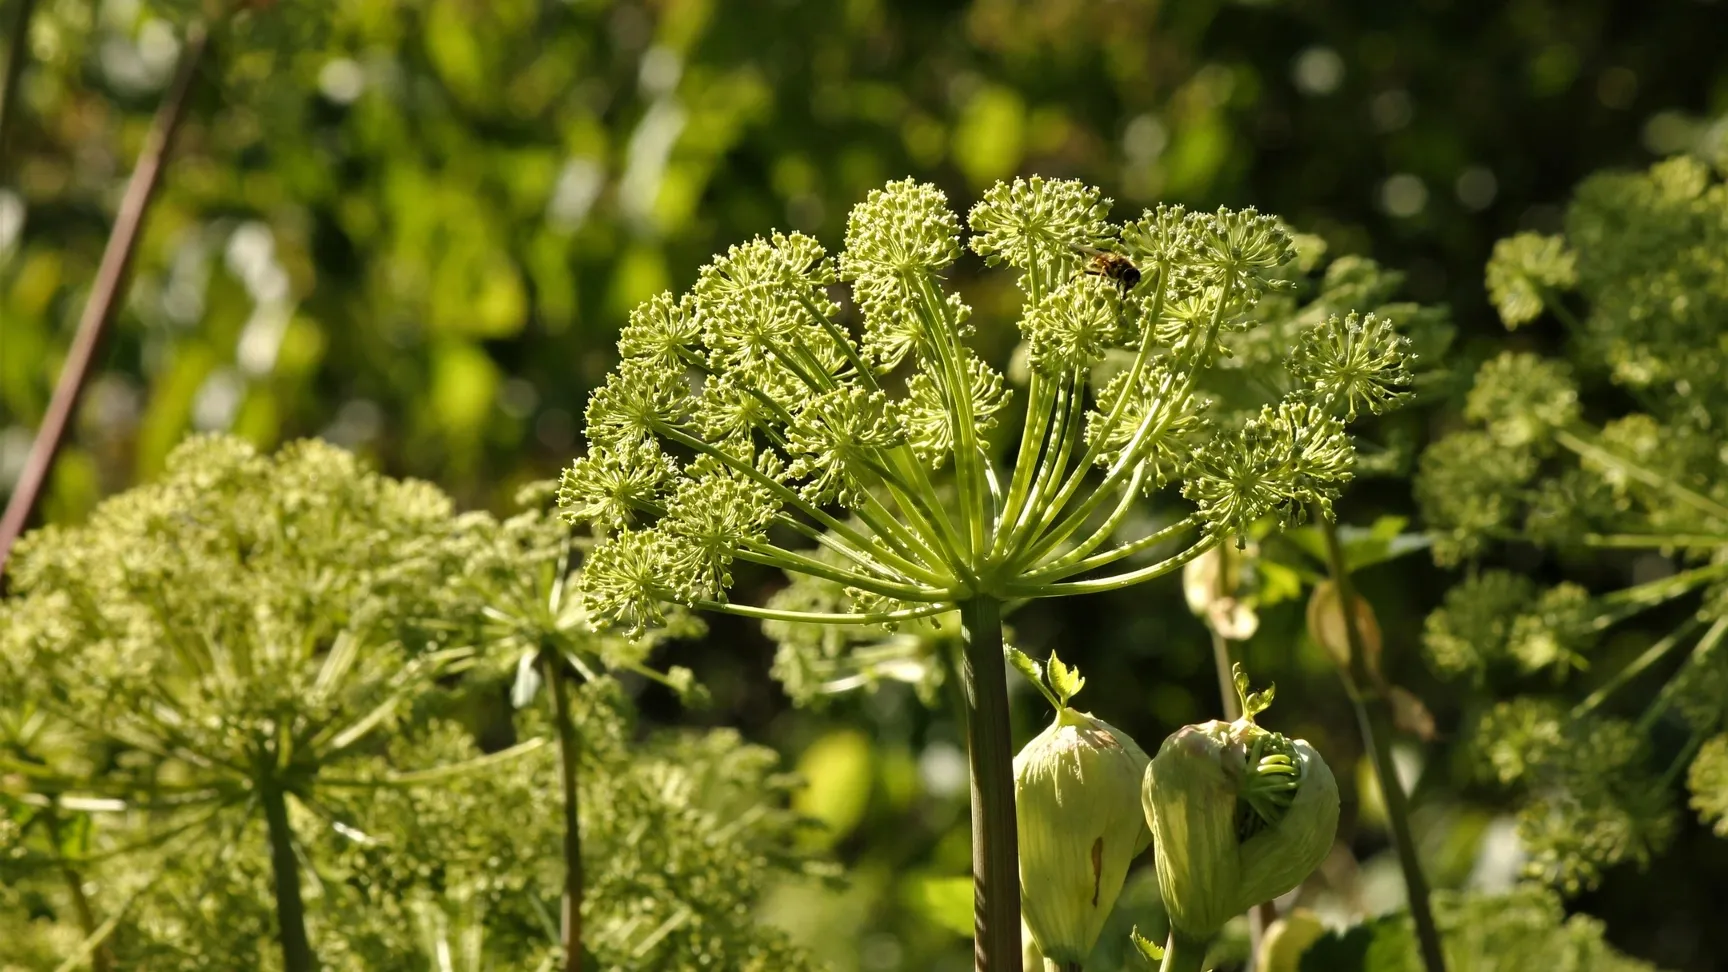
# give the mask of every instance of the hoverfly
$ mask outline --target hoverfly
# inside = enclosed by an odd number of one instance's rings
[[[1089,258],[1085,270],[1087,274],[1103,276],[1117,282],[1124,296],[1141,281],[1141,272],[1126,256],[1116,252],[1085,246],[1075,246],[1075,249]]]

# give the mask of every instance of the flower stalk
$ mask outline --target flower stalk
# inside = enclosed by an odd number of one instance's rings
[[[561,923],[561,942],[564,953],[563,972],[580,972],[582,965],[582,909],[585,873],[580,838],[579,818],[580,802],[578,783],[580,764],[580,739],[570,707],[569,689],[564,663],[554,650],[543,648],[541,655],[544,672],[552,702],[552,715],[559,746],[561,798],[563,821],[564,882]]]
[[[43,814],[56,865],[65,883],[81,930],[87,939],[98,938],[90,956],[92,972],[113,972],[113,953],[105,941],[98,937],[99,925],[89,898],[85,891],[84,877],[65,855],[58,806],[50,805]]]
[[[257,782],[257,792],[265,817],[270,848],[278,931],[285,972],[313,972],[319,967],[307,933],[298,862],[287,805],[287,794],[280,782],[267,772]]]
[[[988,597],[977,597],[961,603],[963,638],[963,684],[966,703],[976,919],[975,960],[978,970],[1012,969],[1018,962],[997,963],[998,957],[1021,955],[1021,917],[1019,851],[1015,813],[1012,739],[1010,730],[999,601]]]
[[[1439,931],[1432,912],[1429,889],[1410,825],[1408,800],[1398,776],[1390,745],[1394,714],[1377,671],[1371,666],[1369,647],[1359,625],[1357,612],[1349,607],[1340,611],[1350,660],[1344,677],[1365,745],[1371,754],[1406,888],[1409,910],[1416,930],[1418,945],[1426,972],[1445,972],[1445,963]],[[1354,606],[1358,600],[1335,524],[1330,517],[1316,517],[1325,540],[1329,574],[1336,587],[1340,606]]]

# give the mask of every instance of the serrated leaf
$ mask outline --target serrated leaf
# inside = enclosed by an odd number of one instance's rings
[[[1141,936],[1136,925],[1131,929],[1130,938],[1133,945],[1138,954],[1149,963],[1156,963],[1161,962],[1165,954],[1165,948]]]
[[[1275,698],[1275,684],[1260,692],[1250,692],[1250,681],[1240,662],[1233,665],[1233,680],[1242,710],[1242,718],[1251,721],[1260,713],[1269,708]]]
[[[1025,677],[1029,680],[1054,708],[1061,709],[1064,704],[1048,687],[1045,680],[1045,666],[1036,659],[1014,647],[1006,646],[1005,652],[1008,662]]]
[[[1024,652],[1011,646],[1006,649],[1007,659],[1014,668],[1036,685],[1041,685],[1044,679],[1043,664]]]
[[[1084,688],[1085,680],[1080,674],[1077,668],[1073,668],[1062,662],[1056,653],[1052,651],[1047,666],[1050,685],[1060,700],[1060,704],[1064,706]]]

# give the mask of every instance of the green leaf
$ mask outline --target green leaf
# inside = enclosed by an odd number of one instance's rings
[[[1279,603],[1300,598],[1304,587],[1304,576],[1300,570],[1261,557],[1254,565],[1260,576],[1260,584],[1257,594],[1257,607],[1266,608]]]
[[[1379,518],[1369,527],[1339,525],[1338,533],[1348,569],[1352,572],[1392,560],[1429,547],[1432,541],[1426,534],[1403,532],[1409,521],[1405,517],[1388,515]],[[1327,559],[1324,536],[1318,527],[1309,526],[1285,532],[1287,540],[1320,563],[1325,563]]]
[[[1141,936],[1136,925],[1131,929],[1130,936],[1131,941],[1138,954],[1149,963],[1156,963],[1161,962],[1165,954],[1165,948]]]
[[[1047,687],[1045,680],[1045,669],[1042,663],[1016,648],[1009,646],[1004,649],[1008,662],[1034,685],[1053,707],[1059,709],[1065,704]]]
[[[1239,662],[1233,665],[1233,679],[1241,706],[1244,719],[1251,721],[1260,713],[1269,708],[1275,698],[1275,685],[1269,685],[1267,689],[1259,692],[1250,692],[1249,687],[1249,679]]]
[[[1050,685],[1060,699],[1063,706],[1083,689],[1085,681],[1076,668],[1072,668],[1062,662],[1056,653],[1052,651],[1047,666]]]

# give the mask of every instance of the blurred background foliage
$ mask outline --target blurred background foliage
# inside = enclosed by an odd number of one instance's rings
[[[47,521],[79,521],[99,498],[157,473],[171,447],[191,430],[230,430],[265,447],[313,434],[363,453],[388,473],[432,478],[468,507],[503,509],[521,483],[550,476],[582,448],[575,430],[589,389],[603,378],[628,307],[663,288],[683,289],[711,252],[777,226],[838,243],[847,208],[884,180],[909,175],[941,184],[961,207],[993,180],[1023,172],[1087,179],[1118,199],[1118,218],[1156,200],[1258,206],[1327,241],[1329,256],[1364,255],[1407,273],[1400,299],[1448,306],[1458,331],[1449,378],[1432,382],[1409,431],[1424,438],[1453,424],[1475,363],[1505,347],[1559,346],[1561,333],[1501,331],[1481,286],[1493,241],[1520,230],[1556,231],[1570,187],[1603,166],[1638,166],[1691,144],[1705,119],[1728,109],[1728,4],[1706,0],[1470,2],[1034,0],[943,2],[708,0],[257,0],[223,15],[134,270],[132,287],[42,507]],[[967,968],[967,854],[963,737],[947,708],[922,706],[914,686],[894,680],[816,708],[794,708],[767,675],[773,648],[753,627],[717,619],[707,639],[668,652],[711,688],[713,704],[690,713],[661,688],[641,689],[646,720],[722,723],[781,750],[805,781],[794,806],[828,826],[809,842],[847,865],[847,887],[789,885],[769,897],[769,914],[841,971]],[[29,28],[16,123],[0,166],[0,496],[17,476],[85,299],[120,190],[198,6],[188,0],[39,0]],[[1360,579],[1385,631],[1387,675],[1425,702],[1435,730],[1401,742],[1431,876],[1439,888],[1504,888],[1519,867],[1508,809],[1449,754],[1470,687],[1437,683],[1419,660],[1420,625],[1447,582],[1423,555],[1391,560]],[[1014,617],[1018,644],[1035,654],[1058,648],[1089,674],[1083,703],[1152,747],[1177,724],[1219,714],[1207,634],[1172,583],[1025,610]],[[1673,969],[1716,969],[1728,943],[1719,915],[1728,851],[1689,818],[1668,853],[1644,870],[1623,867],[1569,906],[1598,916],[1615,946]],[[1361,747],[1331,661],[1302,636],[1301,599],[1267,595],[1245,656],[1257,677],[1280,682],[1277,729],[1313,740],[1340,768],[1356,764]],[[1402,892],[1365,769],[1347,772],[1341,848],[1312,884],[1311,903],[1333,917],[1395,908]],[[1358,525],[1412,509],[1408,479],[1395,474],[1361,482],[1339,509]],[[969,284],[981,314],[1012,304],[1007,280]],[[1024,690],[1016,703],[1022,739],[1036,731],[1042,708]],[[780,579],[763,574],[737,596],[760,602]]]

